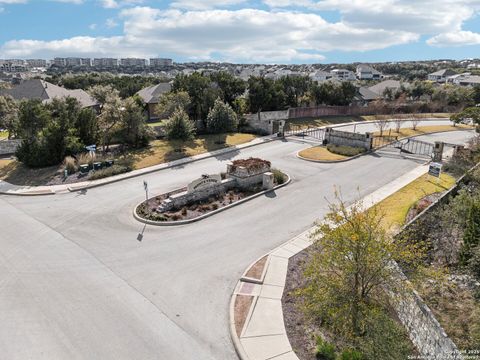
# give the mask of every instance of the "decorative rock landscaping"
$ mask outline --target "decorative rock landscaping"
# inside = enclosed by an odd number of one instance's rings
[[[179,189],[169,193],[158,195],[143,202],[136,207],[134,216],[139,220],[150,223],[157,221],[160,225],[175,222],[188,222],[237,203],[259,195],[285,183],[290,178],[278,170],[272,169],[269,161],[256,158],[248,158],[234,161],[227,165],[227,172],[222,174],[204,175],[188,184],[187,187]]]

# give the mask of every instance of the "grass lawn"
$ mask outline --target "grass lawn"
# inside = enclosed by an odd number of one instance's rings
[[[446,118],[450,118],[452,114],[450,113],[423,113],[417,115],[421,115],[421,118]],[[361,117],[365,120],[377,120],[377,115],[366,115]],[[399,116],[403,116],[404,117],[409,115],[407,114],[400,114],[396,115],[388,115],[391,117]],[[386,115],[381,115],[384,116]]]
[[[186,157],[241,144],[248,142],[256,138],[257,135],[241,133],[226,134],[202,135],[191,141],[186,142],[180,141],[156,140],[151,142],[149,147],[137,150],[132,150],[116,158],[115,161],[120,164],[124,163],[129,165],[136,169],[143,168]],[[55,166],[37,169],[30,169],[19,162],[15,160],[0,159],[0,180],[4,180],[17,185],[39,186],[47,184],[51,180],[59,173],[62,173],[62,165]]]
[[[393,129],[384,131],[383,134],[385,136],[398,136],[399,138],[403,138],[411,136],[420,135],[444,131],[454,131],[470,129],[474,129],[472,126],[460,124],[455,126],[451,125],[442,125],[424,126],[418,127],[414,130],[411,128],[401,128],[399,132],[397,132]],[[374,133],[374,136],[380,136],[380,132],[378,131]]]
[[[161,120],[157,122],[147,123],[147,125],[151,127],[155,127],[159,126],[164,125],[164,123],[167,121],[165,120]]]
[[[330,152],[326,147],[322,146],[315,146],[310,148],[305,149],[299,152],[299,155],[310,160],[327,161],[335,161],[340,160],[347,159],[348,157]]]
[[[230,134],[211,134],[199,136],[193,140],[186,142],[178,140],[156,140],[151,142],[148,148],[132,151],[123,156],[123,160],[130,161],[134,169],[139,169],[175,160],[182,158],[241,144],[248,142],[258,137],[252,134],[238,133],[232,133]]]
[[[4,180],[13,184],[19,185],[36,186],[44,185],[56,175],[60,170],[60,166],[55,166],[37,169],[31,169],[25,166],[21,163],[15,160],[7,159],[0,159],[0,180]]]
[[[443,192],[451,188],[455,183],[455,178],[442,172],[440,179],[434,178],[426,174],[415,180],[379,203],[375,206],[385,215],[382,221],[385,227],[389,231],[395,231],[404,225],[407,214],[410,208],[419,200],[429,195],[440,192]]]
[[[299,126],[301,129],[305,128],[309,128],[322,126],[327,125],[361,121],[376,120],[376,115],[365,115],[361,116],[349,115],[342,115],[340,116],[325,116],[309,118],[290,119],[286,121],[286,130],[291,130],[294,126],[297,130]],[[450,118],[451,114],[449,113],[427,113],[422,115],[423,118]]]

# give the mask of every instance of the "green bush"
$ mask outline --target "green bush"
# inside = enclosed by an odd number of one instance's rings
[[[336,357],[335,352],[335,348],[333,344],[326,342],[319,337],[317,337],[316,342],[317,340],[316,357],[317,359],[322,360],[335,360]]]
[[[207,117],[206,124],[207,131],[213,133],[223,133],[237,130],[238,123],[238,119],[236,114],[232,107],[228,104],[223,103],[220,99],[217,99],[214,104]]]
[[[89,180],[95,180],[112,176],[124,173],[131,171],[131,169],[129,166],[117,165],[116,165],[111,166],[111,167],[96,171],[89,176]]]
[[[350,349],[346,349],[348,350],[343,350],[339,357],[339,360],[364,360],[365,358],[362,353],[356,350]]]
[[[285,174],[279,170],[277,169],[273,169],[271,170],[274,175],[274,179],[275,183],[279,185],[285,183],[285,182],[287,178]]]
[[[341,146],[332,144],[328,144],[327,147],[328,151],[335,154],[351,157],[365,152],[365,148],[346,146]]]
[[[189,118],[187,114],[184,110],[176,109],[173,114],[167,121],[165,125],[165,132],[168,139],[191,140],[195,135],[195,128],[193,122]]]

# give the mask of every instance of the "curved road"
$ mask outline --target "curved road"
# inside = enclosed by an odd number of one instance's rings
[[[311,226],[314,220],[323,216],[327,210],[327,199],[331,200],[334,186],[340,186],[345,200],[350,201],[370,193],[418,166],[422,161],[378,153],[364,156],[352,161],[336,164],[321,164],[302,161],[295,157],[296,151],[311,145],[293,139],[286,141],[276,141],[219,157],[204,160],[78,193],[38,197],[0,196],[0,348],[5,359],[236,359],[228,328],[228,302],[237,280],[248,264],[261,255]],[[267,159],[292,176],[292,183],[270,195],[261,197],[196,223],[177,227],[144,226],[132,218],[132,208],[144,198],[143,180],[148,180],[152,194],[173,190],[202,174],[225,171],[226,163],[233,157],[255,156]],[[460,131],[422,137],[425,141],[444,140],[453,143],[462,143],[473,133]],[[137,240],[138,233],[143,233],[143,240]]]

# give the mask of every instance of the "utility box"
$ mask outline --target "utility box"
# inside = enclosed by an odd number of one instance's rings
[[[114,160],[107,160],[104,162],[105,166],[106,167],[110,167],[114,164]]]
[[[102,169],[102,165],[104,165],[100,162],[94,162],[93,164],[93,168],[94,170],[98,170]]]
[[[80,166],[80,173],[84,174],[88,173],[90,169],[89,170],[89,165],[87,164],[83,164],[81,165]]]

